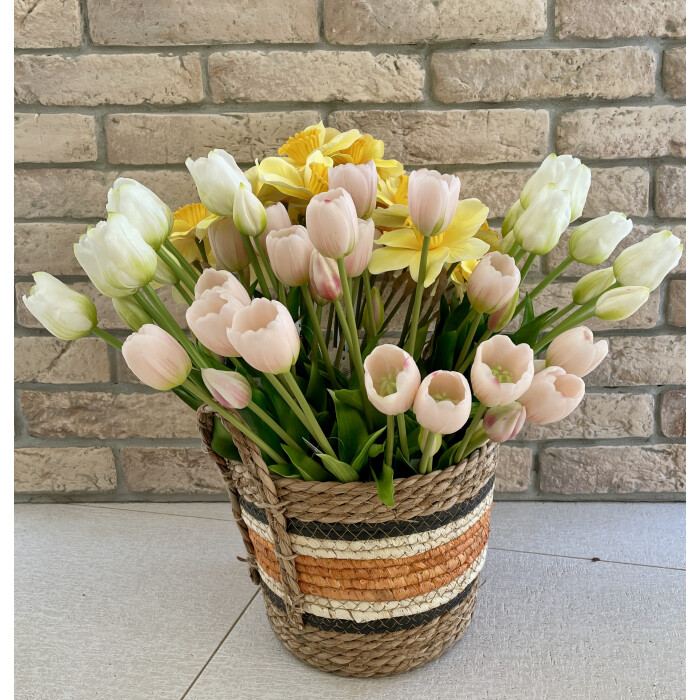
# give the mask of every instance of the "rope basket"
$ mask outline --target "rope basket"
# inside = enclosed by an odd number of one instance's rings
[[[479,575],[486,555],[497,446],[490,442],[459,464],[444,470],[395,480],[394,507],[390,509],[379,501],[374,483],[304,482],[270,474],[257,446],[223,420],[241,456],[240,462],[226,460],[211,449],[214,415],[201,407],[197,415],[204,445],[223,476],[236,520],[246,548],[251,579],[263,589],[268,619],[276,636],[290,652],[312,666],[344,676],[373,677],[404,672],[439,657],[463,635],[473,616]]]

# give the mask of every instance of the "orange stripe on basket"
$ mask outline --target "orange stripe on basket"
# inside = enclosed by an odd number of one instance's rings
[[[301,592],[341,600],[359,600],[376,601],[399,600],[423,594],[446,585],[459,576],[471,566],[488,540],[490,507],[479,520],[467,531],[453,540],[430,551],[400,559],[375,559],[365,560],[317,558],[301,555],[296,558],[297,573]],[[279,569],[272,544],[251,530],[250,534],[259,565],[273,579],[280,581]]]

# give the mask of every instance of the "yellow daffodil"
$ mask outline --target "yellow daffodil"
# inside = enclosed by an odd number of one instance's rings
[[[384,179],[378,178],[378,201],[388,207],[393,204],[407,205],[408,184],[409,174],[401,173],[400,175],[389,177]]]
[[[335,164],[362,164],[374,159],[379,179],[385,178],[396,177],[403,173],[403,166],[398,160],[383,160],[384,150],[384,142],[375,138],[368,134],[362,134],[349,147],[333,154],[333,160]],[[328,153],[324,149],[324,155]]]
[[[466,288],[466,284],[469,278],[479,261],[478,259],[463,260],[452,272],[451,277],[454,284],[461,299]],[[497,232],[490,228],[485,221],[474,237],[486,243],[489,247],[488,252],[501,252],[500,243],[501,240]]]
[[[189,262],[198,261],[203,261],[197,244],[198,234],[197,226],[203,221],[213,216],[202,203],[193,203],[180,208],[173,213],[174,223],[169,239],[177,249]],[[209,244],[205,239],[204,244],[210,264],[214,263]]]
[[[460,200],[453,220],[443,233],[431,237],[425,281],[426,286],[431,285],[440,273],[445,263],[450,264],[467,260],[479,260],[489,249],[489,244],[475,237],[488,215],[488,208],[476,199]],[[377,241],[382,247],[375,250],[370,261],[369,268],[370,273],[376,274],[408,267],[413,280],[418,280],[421,253],[422,237],[411,224],[410,219],[406,215],[402,228],[386,231]],[[380,212],[388,212],[388,217],[398,217],[403,209],[407,215],[407,208],[396,204]]]
[[[342,133],[335,129],[325,127],[322,121],[309,127],[289,138],[278,150],[279,155],[287,158],[291,164],[299,168],[305,166],[310,155],[315,151],[319,150],[325,156],[332,156],[336,153],[350,147],[361,135],[359,131],[355,129]]]

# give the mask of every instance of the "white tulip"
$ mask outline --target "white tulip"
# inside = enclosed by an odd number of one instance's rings
[[[142,326],[153,322],[151,318],[134,299],[133,297],[121,297],[112,299],[112,303],[115,310],[119,316],[129,327],[133,331],[138,331]]]
[[[619,321],[627,318],[637,311],[648,299],[651,290],[644,286],[628,286],[614,289],[604,293],[596,302],[595,315],[602,320],[609,321]]]
[[[105,221],[99,222],[94,228],[90,227],[74,246],[74,252],[78,261],[99,291],[109,297],[117,297],[130,296],[153,280],[158,265],[158,256],[122,214],[110,213]]]
[[[615,276],[612,267],[592,271],[578,280],[572,291],[572,298],[575,304],[582,305],[603,293],[615,282]]]
[[[267,217],[265,208],[258,198],[248,189],[243,185],[239,185],[235,193],[233,212],[233,220],[235,225],[242,234],[251,237],[257,237],[265,230],[267,223]]]
[[[23,296],[22,300],[27,308],[47,330],[55,336],[63,340],[74,340],[89,335],[97,325],[97,314],[95,305],[88,297],[75,291],[59,280],[46,272],[38,272],[33,274],[35,284],[31,288],[28,296]]]
[[[646,239],[625,249],[616,259],[613,265],[615,276],[619,284],[627,286],[645,286],[651,291],[657,288],[663,279],[678,263],[682,255],[683,247],[679,238],[675,236],[668,230],[664,230],[655,233]]]
[[[515,224],[524,211],[519,199],[511,207],[507,213],[502,223],[501,232],[504,237],[511,232]]]
[[[194,180],[201,200],[208,210],[220,216],[232,217],[235,196],[241,183],[247,190],[251,190],[251,184],[232,156],[222,149],[214,149],[206,156],[193,161],[190,157],[186,161],[186,165]]]
[[[108,193],[107,202],[107,212],[122,214],[152,248],[158,250],[169,236],[173,226],[173,215],[171,210],[157,195],[140,183],[135,180],[127,178],[118,178]]]
[[[597,265],[605,261],[612,253],[620,242],[631,232],[633,224],[625,215],[617,212],[610,212],[609,214],[591,220],[574,229],[569,239],[569,255],[576,261],[589,265]]]
[[[518,219],[514,226],[513,233],[516,241],[523,250],[540,255],[550,252],[557,244],[562,234],[569,224],[571,209],[568,193],[555,189],[552,183],[544,187],[536,198]]]

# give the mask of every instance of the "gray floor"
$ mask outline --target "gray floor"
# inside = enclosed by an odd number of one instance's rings
[[[234,698],[337,699],[464,699],[684,698],[685,620],[685,508],[682,504],[495,503],[492,532],[475,618],[464,638],[440,660],[404,676],[374,680],[342,679],[311,669],[289,655],[268,629],[261,596],[247,578],[245,565],[235,559],[243,550],[226,504],[146,504],[16,505],[15,666],[17,699],[158,698],[214,700]]]

